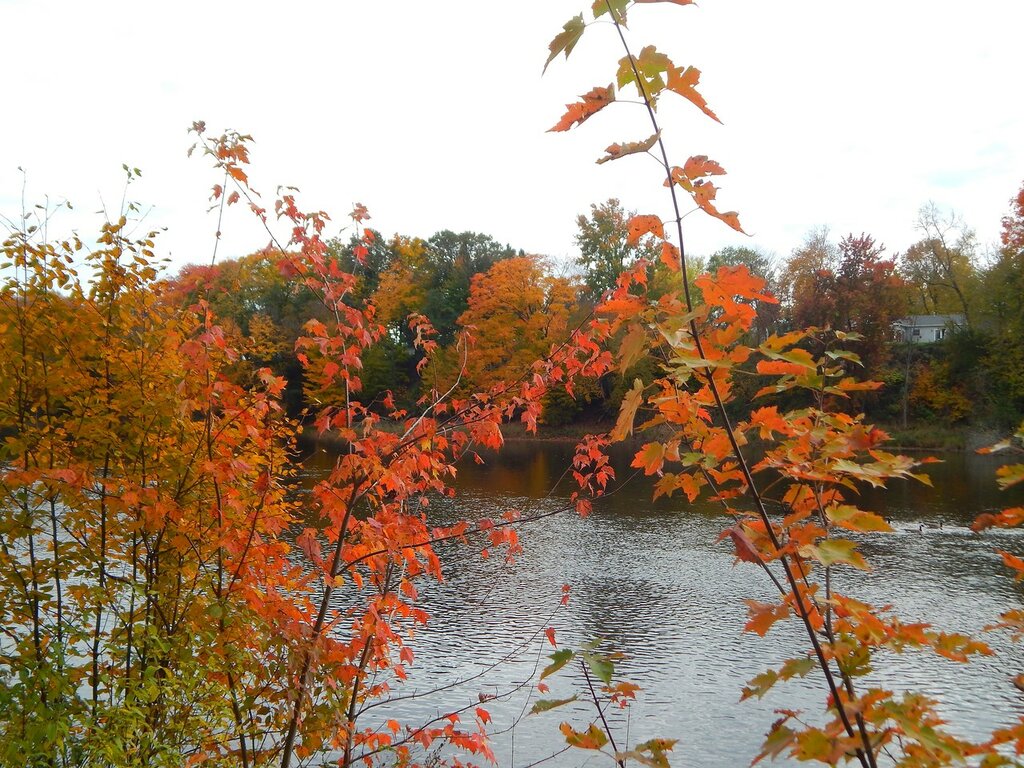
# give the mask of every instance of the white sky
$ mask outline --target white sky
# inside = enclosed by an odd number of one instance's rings
[[[90,233],[102,200],[116,210],[122,194],[122,162],[143,169],[129,196],[152,207],[145,225],[167,227],[161,246],[179,264],[210,259],[215,219],[206,213],[208,188],[218,179],[203,158],[186,159],[187,125],[202,118],[213,132],[229,127],[254,135],[252,183],[269,196],[280,183],[299,186],[306,206],[327,209],[341,228],[353,201],[366,203],[379,230],[427,237],[441,229],[481,231],[531,252],[571,258],[576,215],[612,195],[639,211],[668,216],[668,203],[654,161],[636,156],[598,167],[594,162],[608,144],[650,135],[640,107],[616,104],[568,134],[545,133],[575,96],[612,80],[621,51],[609,25],[591,27],[567,63],[561,57],[540,77],[549,41],[589,0],[340,2],[76,2],[0,0],[0,69],[6,83],[0,140],[0,213],[18,214],[25,167],[28,202],[67,198],[77,207],[56,224]],[[997,240],[999,221],[1024,177],[1024,100],[1020,96],[1020,32],[1024,25],[1024,4],[1014,0],[777,0],[703,0],[701,6],[639,5],[631,18],[633,45],[654,42],[677,63],[702,69],[702,92],[725,123],[718,126],[682,100],[666,95],[660,111],[672,160],[679,165],[691,154],[708,154],[728,169],[719,198],[722,210],[738,209],[750,239],[699,213],[686,218],[688,250],[705,255],[724,245],[755,245],[786,256],[812,226],[828,225],[835,236],[866,230],[894,251],[913,243],[916,212],[928,200],[961,212],[985,244]],[[266,243],[240,207],[225,223],[222,257],[242,255]]]

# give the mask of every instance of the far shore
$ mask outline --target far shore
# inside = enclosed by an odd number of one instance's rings
[[[976,451],[1006,438],[1012,430],[1001,431],[993,427],[969,425],[944,426],[940,425],[916,425],[905,428],[900,426],[877,423],[877,427],[887,432],[892,438],[885,446],[886,450],[898,452],[953,452]],[[614,426],[614,421],[592,421],[554,427],[540,424],[536,432],[529,432],[524,424],[518,422],[503,424],[501,429],[505,442],[576,443],[586,435],[606,432]],[[309,425],[301,431],[301,439],[326,445],[340,445],[343,441],[337,435],[330,432],[319,434]],[[643,437],[634,436],[626,442],[643,443]],[[1024,449],[1018,447],[1010,450],[1020,451]]]

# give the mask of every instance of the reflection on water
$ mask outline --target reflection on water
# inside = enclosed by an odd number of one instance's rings
[[[743,683],[761,671],[803,650],[808,642],[794,621],[777,625],[765,639],[743,633],[746,599],[773,599],[764,573],[750,565],[734,566],[728,547],[715,541],[726,521],[714,506],[673,501],[650,502],[650,486],[638,479],[595,505],[595,514],[585,521],[568,512],[531,523],[520,532],[525,553],[511,566],[498,557],[480,558],[475,550],[447,544],[438,547],[447,571],[444,584],[422,584],[420,594],[433,620],[415,639],[416,660],[405,693],[475,678],[436,696],[396,702],[386,716],[408,721],[428,718],[517,688],[547,662],[541,631],[554,625],[560,645],[571,647],[598,637],[629,656],[619,667],[622,676],[643,686],[637,705],[612,715],[620,748],[653,737],[679,738],[674,765],[733,766],[750,763],[778,708],[804,709],[812,720],[824,701],[817,678],[780,685],[761,700],[737,703]],[[906,620],[928,620],[942,629],[976,632],[1005,610],[1021,605],[1021,592],[992,550],[1024,551],[1024,531],[999,531],[977,537],[967,527],[980,510],[1023,503],[1024,491],[1000,493],[993,479],[998,457],[951,455],[945,463],[927,467],[935,489],[916,483],[894,482],[890,490],[865,493],[860,503],[892,518],[896,533],[865,538],[862,549],[876,570],[868,574],[837,568],[836,588],[877,604],[890,603]],[[986,638],[1000,653],[965,665],[917,653],[880,657],[872,684],[917,690],[937,698],[957,734],[978,738],[1024,713],[1024,696],[1009,680],[1024,669],[1024,650],[996,633]],[[459,469],[457,498],[432,503],[433,524],[497,516],[509,508],[538,512],[563,508],[572,489],[566,481],[552,490],[572,456],[572,446],[555,443],[513,443],[482,466],[469,463]],[[486,704],[494,717],[494,745],[501,767],[521,768],[562,748],[558,723],[572,717],[578,725],[591,717],[593,706],[582,703],[535,716],[521,716],[532,705],[528,686]],[[569,667],[556,676],[548,698],[572,694],[578,681]],[[552,765],[604,765],[579,750],[557,756]],[[562,584],[572,587],[569,607],[557,610]],[[628,475],[628,461],[619,461],[620,478]]]

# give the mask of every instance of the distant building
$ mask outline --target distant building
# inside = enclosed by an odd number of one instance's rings
[[[963,314],[947,314],[943,315],[912,315],[895,322],[897,337],[905,342],[918,343],[929,343],[942,340],[952,331],[963,328],[965,323]]]

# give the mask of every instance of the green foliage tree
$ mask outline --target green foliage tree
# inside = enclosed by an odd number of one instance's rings
[[[381,277],[395,258],[395,253],[391,243],[384,239],[379,232],[371,228],[363,228],[362,232],[358,233],[353,232],[346,241],[339,237],[328,241],[327,246],[330,257],[336,260],[340,270],[357,276],[357,283],[349,298],[349,302],[362,306],[378,289]]]
[[[976,241],[974,233],[955,212],[944,213],[932,202],[920,208],[916,227],[922,235],[922,239],[907,249],[900,262],[900,272],[916,290],[918,314],[931,314],[962,313],[966,324],[969,328],[972,321],[972,297],[976,294],[978,273],[976,261]]]
[[[576,219],[577,231],[574,240],[581,253],[576,260],[582,271],[586,290],[585,299],[593,303],[599,299],[605,291],[613,288],[620,274],[641,258],[655,264],[660,250],[649,237],[635,242],[630,241],[627,224],[636,211],[626,211],[618,199],[611,198],[604,202],[591,204],[591,215],[580,214]]]
[[[472,232],[455,233],[449,230],[442,230],[426,240],[429,281],[425,288],[423,305],[420,311],[430,320],[438,335],[438,342],[446,346],[454,341],[457,331],[459,318],[468,307],[471,281],[475,275],[484,273],[501,260],[524,255],[522,251],[499,243],[489,235]]]

